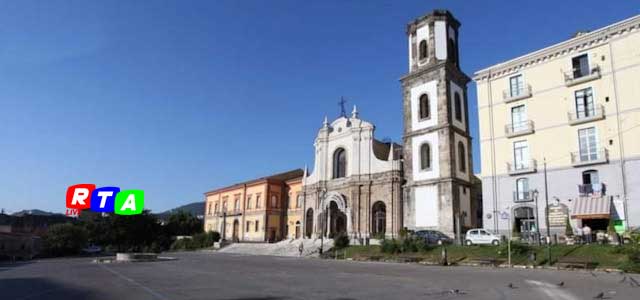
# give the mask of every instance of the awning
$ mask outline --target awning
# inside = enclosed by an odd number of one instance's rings
[[[611,202],[609,197],[581,197],[574,200],[571,215],[572,218],[577,219],[610,219],[610,206]]]

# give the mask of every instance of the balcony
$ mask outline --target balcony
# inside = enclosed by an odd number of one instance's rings
[[[575,167],[598,164],[608,163],[608,150],[603,148],[593,153],[585,153],[583,154],[579,152],[572,152],[571,157],[572,165]]]
[[[527,202],[531,202],[534,201],[534,192],[532,191],[524,191],[520,192],[514,191],[513,194],[513,201],[517,203]]]
[[[601,71],[599,65],[593,65],[591,69],[586,72],[580,71],[579,69],[575,69],[572,71],[564,73],[565,85],[568,87],[576,85],[582,83],[601,78]]]
[[[606,194],[606,188],[605,184],[600,183],[598,184],[582,184],[578,185],[579,195],[582,196],[605,196]]]
[[[595,107],[586,110],[582,112],[568,112],[568,118],[569,124],[571,126],[604,119],[605,115],[604,106],[602,105],[596,105]]]
[[[532,96],[532,90],[530,85],[526,85],[526,86],[519,89],[513,91],[509,89],[503,91],[503,102],[508,103],[528,98]]]
[[[510,124],[505,125],[505,136],[509,138],[525,135],[534,133],[534,122],[529,120],[528,120],[526,121]]]
[[[509,175],[517,175],[531,173],[535,173],[537,170],[537,162],[534,158],[530,160],[525,162],[517,162],[513,164],[509,163],[507,163],[507,168]]]

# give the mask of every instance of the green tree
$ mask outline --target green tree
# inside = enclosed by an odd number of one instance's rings
[[[87,245],[87,232],[83,227],[68,223],[62,224],[55,224],[49,227],[46,233],[43,237],[43,254],[50,256],[59,256],[72,255],[80,253],[81,249]]]
[[[199,219],[187,212],[183,211],[179,211],[170,215],[167,223],[165,226],[165,230],[168,235],[173,236],[179,236],[186,235],[190,236],[199,233],[203,232],[203,222]]]

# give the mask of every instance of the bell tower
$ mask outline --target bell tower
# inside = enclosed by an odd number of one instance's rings
[[[406,181],[404,192],[404,226],[415,230],[428,229],[439,230],[448,235],[453,236],[464,231],[464,226],[471,226],[471,179],[473,175],[468,118],[467,87],[470,78],[460,70],[458,46],[459,29],[461,25],[448,10],[436,10],[415,20],[407,25],[409,72],[401,80],[403,92],[404,129],[403,133],[404,145],[404,174]]]

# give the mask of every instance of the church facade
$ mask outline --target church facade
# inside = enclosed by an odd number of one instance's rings
[[[401,79],[404,129],[402,145],[377,140],[374,135],[375,125],[361,118],[355,106],[349,116],[343,111],[340,117],[330,122],[326,117],[316,136],[314,144],[315,159],[311,174],[306,167],[300,179],[288,178],[300,184],[290,187],[285,182],[275,207],[288,208],[279,211],[282,222],[264,222],[261,224],[281,224],[270,229],[256,228],[265,241],[270,237],[278,239],[331,237],[341,233],[347,235],[355,242],[376,239],[397,237],[402,229],[417,230],[438,230],[452,237],[461,235],[465,229],[478,226],[476,219],[480,205],[476,203],[474,185],[468,117],[467,84],[471,79],[460,70],[458,50],[458,30],[461,24],[447,11],[436,10],[409,23],[407,27],[409,72]],[[210,228],[233,228],[233,224],[221,225],[223,212],[217,211],[210,218]],[[226,207],[222,204],[207,203],[208,207]],[[234,217],[241,218],[242,212],[236,211]],[[205,217],[205,228],[208,221]]]

